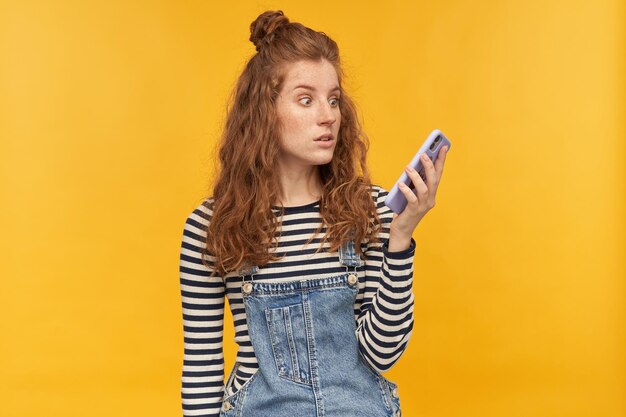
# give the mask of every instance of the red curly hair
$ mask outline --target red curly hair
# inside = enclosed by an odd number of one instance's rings
[[[280,207],[280,219],[272,210],[272,204],[279,200],[281,187],[276,168],[280,148],[279,135],[280,123],[274,102],[281,90],[286,73],[285,65],[303,60],[318,62],[326,59],[336,70],[340,88],[343,76],[337,43],[322,32],[317,32],[297,22],[292,22],[279,10],[265,12],[258,16],[250,26],[250,39],[255,45],[257,51],[247,63],[232,92],[225,125],[219,145],[219,165],[213,190],[212,213],[203,254],[210,254],[216,258],[213,274],[219,272],[222,276],[243,266],[260,265],[281,259],[269,250],[278,246],[277,231],[282,223],[284,208]],[[366,158],[369,142],[358,121],[356,107],[343,88],[339,106],[342,118],[332,162],[319,166],[322,189],[320,208],[322,223],[308,243],[326,226],[326,232],[319,247],[330,240],[329,252],[337,250],[342,243],[351,238],[356,242],[369,241],[378,242],[377,234],[381,225],[371,193],[371,183],[366,163]],[[356,253],[361,253],[361,245],[355,244]]]

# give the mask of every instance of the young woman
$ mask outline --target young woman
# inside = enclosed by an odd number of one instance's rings
[[[398,385],[381,375],[397,362],[410,340],[413,323],[412,279],[415,243],[411,235],[419,222],[435,203],[435,196],[442,174],[446,149],[441,150],[435,164],[425,160],[426,182],[415,172],[407,171],[416,189],[401,188],[410,203],[399,216],[383,205],[388,191],[371,183],[366,163],[367,138],[360,128],[354,103],[343,89],[338,47],[328,36],[287,19],[280,10],[262,13],[251,25],[251,38],[258,51],[248,62],[235,87],[219,151],[220,168],[213,191],[188,217],[184,229],[180,262],[180,275],[184,329],[184,362],[182,372],[182,404],[184,416],[301,417],[389,417],[401,415]],[[235,363],[224,385],[223,321],[226,296],[232,312],[238,349]]]

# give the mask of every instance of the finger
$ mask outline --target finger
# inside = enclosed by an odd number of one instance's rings
[[[402,192],[406,199],[409,204],[413,204],[420,201],[416,195],[411,188],[402,182],[399,182],[398,185],[399,190]]]
[[[404,169],[411,180],[418,194],[425,196],[428,192],[428,188],[424,180],[418,172],[410,166],[408,166]]]
[[[425,182],[427,183],[428,189],[434,189],[436,178],[437,173],[434,165],[430,157],[425,153],[421,157],[421,161],[423,166],[424,174],[426,178]]]
[[[438,152],[438,156],[435,162],[435,169],[438,174],[442,174],[443,168],[449,147],[447,146],[442,146]]]

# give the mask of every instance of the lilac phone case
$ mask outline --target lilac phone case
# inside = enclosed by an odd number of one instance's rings
[[[426,153],[434,163],[439,152],[442,146],[448,146],[448,153],[451,147],[451,143],[439,129],[434,129],[417,152],[409,165],[416,170],[425,182],[426,178],[421,159],[421,154]],[[415,187],[405,171],[404,170],[399,179],[389,193],[385,200],[385,204],[399,215],[405,208],[408,202],[398,187],[398,183],[402,182],[410,187],[415,194]]]

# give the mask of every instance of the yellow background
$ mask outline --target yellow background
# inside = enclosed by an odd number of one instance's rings
[[[626,416],[625,145],[626,122],[625,6],[617,1],[333,1],[268,2],[150,1],[0,1],[0,257],[0,416],[180,416],[180,377],[183,349],[178,260],[184,219],[205,197],[210,184],[211,151],[222,126],[227,95],[254,48],[248,40],[250,23],[264,10],[281,8],[290,19],[327,33],[339,43],[348,78],[346,85],[358,103],[371,143],[369,159],[374,181],[389,189],[431,129],[439,128],[453,141],[435,206],[415,230],[415,328],[408,351],[386,376],[399,383],[404,416],[453,417],[611,417]],[[230,369],[236,355],[230,313],[225,333],[226,370]]]

